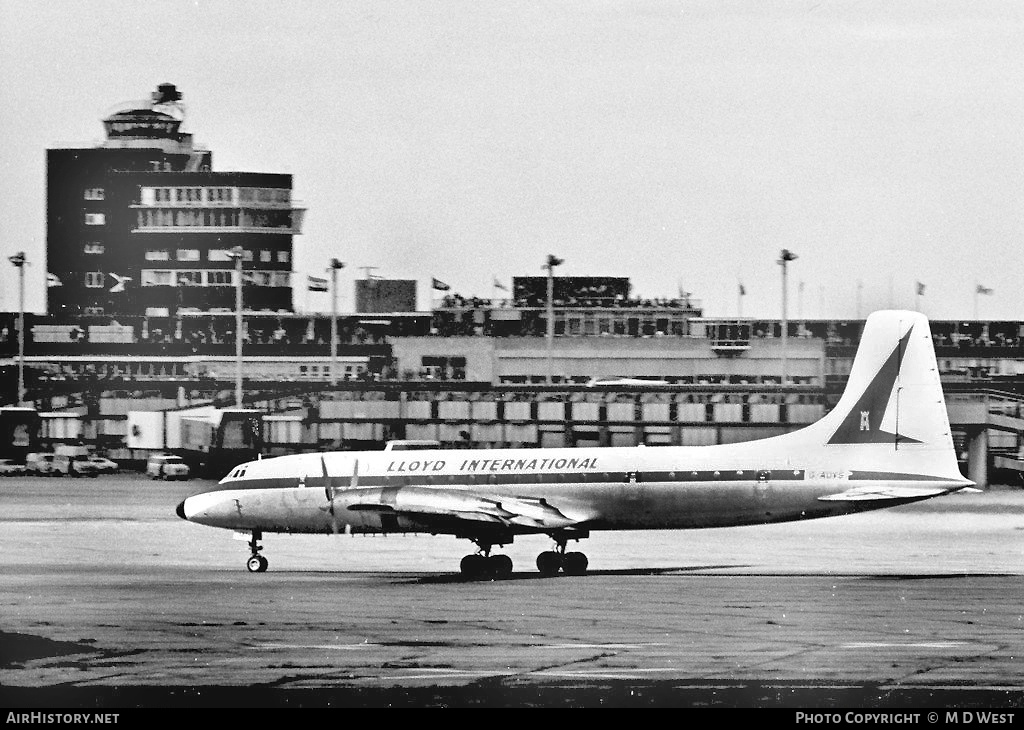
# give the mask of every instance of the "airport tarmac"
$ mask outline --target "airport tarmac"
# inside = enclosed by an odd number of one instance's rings
[[[261,575],[246,572],[247,546],[225,531],[184,522],[173,511],[180,499],[210,484],[152,482],[138,474],[90,479],[13,477],[0,480],[2,551],[0,555],[0,700],[6,707],[617,706],[863,708],[1024,708],[1024,489],[1003,487],[858,515],[799,523],[702,531],[598,533],[575,546],[591,558],[589,575],[540,578],[533,559],[551,543],[542,536],[520,538],[505,551],[514,559],[515,574],[502,581],[465,581],[457,565],[472,543],[442,536],[265,536],[262,544],[271,568]]]

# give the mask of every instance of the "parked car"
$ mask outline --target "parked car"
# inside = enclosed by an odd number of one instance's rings
[[[189,467],[181,457],[173,455],[158,454],[150,456],[147,462],[146,472],[149,477],[153,479],[178,480],[189,480],[190,472]]]
[[[119,471],[119,467],[117,463],[105,457],[100,456],[96,454],[90,454],[87,458],[89,462],[93,465],[97,472],[101,474],[107,474],[116,473]]]
[[[56,475],[78,477],[80,476],[97,477],[99,472],[90,460],[87,455],[78,455],[56,454],[53,460],[53,469]]]
[[[27,474],[27,469],[24,464],[20,464],[10,459],[0,459],[0,476],[15,476]]]
[[[26,467],[27,473],[32,474],[46,476],[55,476],[54,463],[55,454],[43,452],[30,452],[26,458]]]

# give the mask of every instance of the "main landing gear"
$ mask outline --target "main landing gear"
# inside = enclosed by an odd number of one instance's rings
[[[247,562],[247,569],[251,572],[265,572],[268,567],[268,559],[258,553],[263,549],[257,542],[262,538],[261,532],[257,530],[253,530],[251,539],[248,543],[252,554]]]
[[[539,554],[536,561],[537,567],[542,576],[550,577],[561,571],[568,575],[585,575],[588,565],[588,558],[583,552],[566,552],[567,539],[555,537],[556,548]]]
[[[474,540],[480,550],[475,554],[465,555],[460,564],[461,575],[468,579],[501,579],[512,576],[513,566],[511,558],[506,555],[490,555],[493,544],[480,540]],[[536,565],[541,575],[547,577],[556,575],[560,571],[568,575],[580,576],[586,574],[588,566],[588,557],[582,552],[566,552],[566,544],[569,538],[560,534],[551,536],[556,544],[554,549],[542,552],[537,556]],[[571,538],[579,540],[579,536]]]
[[[463,577],[471,579],[491,578],[498,579],[510,577],[513,571],[513,562],[509,556],[501,554],[491,555],[490,552],[492,545],[488,543],[478,541],[479,553],[467,555],[460,562],[460,570]]]

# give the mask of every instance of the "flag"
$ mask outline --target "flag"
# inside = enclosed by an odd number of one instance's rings
[[[494,288],[506,291],[508,291],[507,287],[500,282],[497,278],[494,278],[493,283]]]
[[[441,281],[436,278],[432,278],[432,288],[436,290],[445,291],[450,289],[449,285]]]
[[[741,296],[745,296],[747,292],[743,284],[741,282],[739,285],[739,295]]]
[[[308,282],[308,290],[318,292],[328,292],[328,280],[320,277],[307,276]]]
[[[132,277],[122,276],[112,272],[110,272],[110,276],[117,282],[108,291],[112,293],[119,293],[125,291],[125,286],[128,281],[131,281]]]
[[[993,294],[993,289],[985,287],[979,284],[976,288],[976,291],[978,294],[989,295]]]
[[[57,287],[62,286],[61,280],[54,274],[48,272],[47,277],[47,287]]]
[[[925,291],[925,284],[920,282],[916,282],[916,291],[918,296],[924,295]]]

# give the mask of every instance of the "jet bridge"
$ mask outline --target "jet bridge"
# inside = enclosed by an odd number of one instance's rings
[[[949,386],[944,386],[948,413],[951,428],[964,433],[964,446],[967,453],[967,476],[982,488],[989,484],[989,468],[1008,471],[1024,479],[1024,429],[1024,396],[1006,391],[979,389],[950,391]],[[1012,435],[1013,446],[994,448],[991,443],[994,436],[993,432]]]

